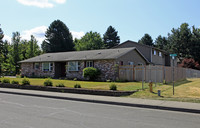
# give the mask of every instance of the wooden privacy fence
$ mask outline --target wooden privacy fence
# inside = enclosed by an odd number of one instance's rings
[[[119,79],[121,80],[136,81],[140,81],[151,82],[149,81],[155,82],[159,82],[161,83],[165,81],[165,82],[170,83],[168,82],[173,82],[173,67],[161,66],[150,66],[152,65],[144,66],[138,66],[127,65],[123,66],[119,66]],[[200,72],[199,70],[189,69],[178,67],[174,67],[174,80],[176,81],[188,78],[200,78]]]

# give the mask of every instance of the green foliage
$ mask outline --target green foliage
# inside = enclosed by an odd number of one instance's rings
[[[117,85],[113,83],[114,84],[112,84],[109,86],[110,90],[117,90]]]
[[[103,41],[106,48],[111,48],[118,45],[120,42],[120,37],[118,36],[118,32],[116,31],[114,27],[110,26],[107,28],[107,30],[103,36]]]
[[[100,74],[100,70],[97,69],[92,67],[86,67],[88,68],[84,68],[83,71],[83,77],[85,78],[89,78],[89,80],[93,80],[97,79]]]
[[[19,84],[19,81],[15,80],[12,80],[11,84]]]
[[[37,56],[41,54],[41,51],[38,45],[37,44],[38,41],[36,39],[33,35],[31,35],[31,39],[32,40],[28,41],[26,52],[26,58],[31,58]]]
[[[160,35],[156,38],[155,43],[155,47],[156,47],[163,50],[169,51],[168,41],[166,37],[163,37]]]
[[[99,33],[90,31],[91,32],[87,32],[80,40],[76,39],[75,40],[75,48],[77,51],[88,50],[93,50],[100,49],[104,48],[104,45],[100,34]]]
[[[44,86],[53,86],[53,83],[51,79],[49,78],[44,81]]]
[[[106,82],[111,82],[111,80],[106,80]]]
[[[154,44],[153,45],[153,40],[151,36],[149,34],[145,34],[138,42],[138,43],[146,45],[153,46]]]
[[[74,85],[74,88],[81,88],[81,85],[77,83]]]
[[[10,80],[7,78],[3,78],[2,83],[10,83]]]
[[[23,85],[30,85],[30,83],[29,79],[25,77],[24,79],[23,77],[22,84]]]
[[[50,52],[50,44],[44,40],[41,45],[41,46],[43,53],[47,53]]]
[[[64,87],[66,86],[62,83],[60,83],[55,86],[57,87]]]
[[[42,48],[46,48],[42,50],[45,52],[45,51],[52,52],[59,52],[72,51],[74,47],[72,35],[69,30],[67,26],[61,21],[60,20],[56,20],[52,22],[48,28],[46,32],[45,37],[46,37],[45,42],[43,42]]]

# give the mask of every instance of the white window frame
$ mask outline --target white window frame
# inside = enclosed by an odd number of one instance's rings
[[[130,62],[127,64],[131,65],[134,65],[134,62]]]
[[[156,49],[155,51],[154,49],[154,55],[158,54],[157,53]]]
[[[80,62],[76,61],[69,61],[68,64],[68,71],[75,71],[79,71],[80,69]],[[75,67],[75,69],[73,70],[73,68],[72,70],[70,66],[71,64],[69,63],[74,63]]]
[[[159,51],[159,56],[162,57],[162,53],[160,52]]]
[[[46,62],[42,63],[42,71],[53,71],[53,63],[49,62]],[[48,64],[48,70],[45,70],[44,68],[44,64]]]
[[[86,67],[93,67],[94,65],[93,61],[86,61]]]

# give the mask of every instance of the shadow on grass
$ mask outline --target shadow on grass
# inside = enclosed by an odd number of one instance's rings
[[[183,80],[177,81],[175,83],[175,87],[185,84],[193,82],[186,79]],[[171,83],[165,84],[168,85],[173,85],[172,81]]]

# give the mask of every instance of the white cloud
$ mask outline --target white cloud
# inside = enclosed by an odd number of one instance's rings
[[[33,28],[34,29],[27,30],[20,32],[21,38],[21,39],[30,40],[32,34],[34,37],[35,37],[38,42],[38,46],[39,44],[40,48],[42,43],[45,39],[45,33],[47,29],[47,27],[45,26],[41,26],[37,27]],[[78,32],[72,31],[71,32],[74,40],[75,38],[79,39],[86,34],[82,31]],[[5,40],[9,40],[7,41],[11,42],[11,37],[10,37],[6,35],[5,34],[3,39]]]
[[[11,37],[7,35],[4,35],[3,41],[8,40],[6,41],[11,42]]]
[[[78,32],[72,31],[71,32],[74,40],[75,38],[79,39],[85,35],[86,34],[82,31]]]
[[[30,40],[31,35],[32,35],[37,39],[38,43],[38,44],[40,47],[42,43],[45,38],[45,32],[47,29],[47,27],[45,26],[39,26],[41,27],[32,28],[34,29],[26,30],[21,32],[21,38],[23,39]]]
[[[63,4],[67,1],[65,0],[52,0],[55,2],[59,4]]]
[[[17,0],[18,2],[24,5],[29,6],[34,6],[42,8],[51,8],[55,6],[55,2],[57,4],[63,4],[67,1],[65,0]]]

